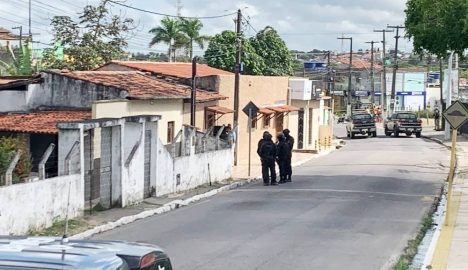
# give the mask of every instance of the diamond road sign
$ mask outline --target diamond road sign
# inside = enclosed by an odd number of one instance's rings
[[[249,116],[249,110],[250,110],[252,118],[255,118],[257,115],[259,108],[251,101],[243,108],[243,112],[248,116]]]
[[[457,129],[462,125],[468,120],[468,111],[466,107],[461,102],[457,101],[456,101],[449,107],[443,112],[443,116],[451,126],[453,129]]]

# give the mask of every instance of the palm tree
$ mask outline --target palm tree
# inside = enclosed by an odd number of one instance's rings
[[[161,26],[156,27],[152,29],[148,32],[154,35],[154,36],[149,44],[150,48],[156,44],[163,42],[169,45],[168,54],[170,63],[172,59],[173,54],[175,60],[175,50],[181,47],[185,42],[185,36],[182,34],[179,20],[168,18],[170,17],[166,17],[161,20]]]
[[[194,41],[202,50],[204,47],[204,43],[210,40],[208,39],[211,39],[207,36],[200,35],[200,31],[203,26],[202,22],[198,19],[194,19],[182,18],[180,20],[180,27],[181,31],[185,34],[187,39],[188,39],[186,44],[187,48],[189,51],[191,60],[193,57],[193,45]]]

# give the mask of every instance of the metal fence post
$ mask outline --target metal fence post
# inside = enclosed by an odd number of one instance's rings
[[[79,141],[75,141],[75,142],[67,154],[64,161],[64,174],[67,175],[71,174],[70,170],[71,164],[71,157],[74,151],[80,143]]]
[[[44,153],[38,166],[39,172],[39,179],[42,180],[46,178],[45,165],[50,156],[55,148],[55,144],[51,143],[48,147]]]
[[[5,185],[7,186],[12,185],[13,181],[13,172],[19,160],[21,155],[21,151],[19,150],[18,150],[15,155],[8,168],[5,175]]]

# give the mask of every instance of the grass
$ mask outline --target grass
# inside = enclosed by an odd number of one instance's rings
[[[427,212],[423,218],[421,223],[420,228],[415,238],[409,240],[406,247],[403,252],[399,259],[392,269],[395,270],[408,270],[411,264],[413,259],[418,252],[418,248],[428,230],[429,230],[434,226],[432,217],[434,212],[437,208],[438,200],[435,201],[430,211]]]
[[[61,236],[64,234],[65,226],[65,220],[61,220],[59,221],[55,221],[52,225],[52,226],[40,231],[37,231],[33,230],[28,232],[28,235],[43,236]],[[69,219],[71,220],[68,220],[68,230],[71,231],[83,225],[83,221],[73,219]]]

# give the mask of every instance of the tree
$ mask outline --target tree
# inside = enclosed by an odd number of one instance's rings
[[[233,72],[235,67],[236,49],[237,36],[235,32],[226,30],[219,34],[218,34],[211,38],[207,49],[204,55],[204,59],[208,65],[214,67]],[[244,69],[243,73],[251,75],[262,75],[265,68],[265,63],[261,57],[257,55],[249,40],[242,38],[243,45],[242,58]]]
[[[78,22],[73,21],[69,16],[55,16],[50,23],[53,27],[53,43],[63,45],[63,50],[64,58],[58,57],[54,49],[49,49],[45,51],[43,61],[46,68],[68,68],[74,70],[88,70],[93,69],[113,59],[121,57],[124,53],[124,49],[127,45],[127,39],[126,35],[132,30],[134,20],[115,15],[113,17],[107,7],[109,0],[102,0],[98,6],[87,5],[80,14]]]
[[[175,60],[175,49],[183,47],[188,43],[187,37],[185,37],[181,30],[181,25],[180,21],[176,19],[172,19],[168,17],[166,17],[161,20],[161,25],[151,29],[149,33],[153,34],[154,36],[148,45],[151,47],[155,45],[160,43],[164,43],[168,44],[169,48],[168,49],[169,61],[172,61],[173,56]]]
[[[180,23],[180,28],[182,32],[186,35],[187,39],[188,39],[187,48],[189,52],[190,59],[194,58],[193,57],[193,45],[194,41],[201,49],[204,49],[204,46],[205,42],[209,41],[210,38],[207,36],[200,35],[200,31],[203,26],[202,22],[198,19],[193,19],[181,18]]]
[[[405,24],[407,37],[413,40],[414,50],[418,53],[422,53],[426,51],[439,57],[445,57],[448,51],[453,51],[462,55],[464,50],[468,47],[468,1],[464,0],[408,0],[405,12],[406,16]]]
[[[288,75],[292,74],[293,59],[285,43],[278,34],[276,30],[269,26],[268,26],[257,33],[255,37],[250,38],[250,41],[255,51],[263,60],[265,64],[265,67],[262,73],[264,75],[270,75],[277,76]]]
[[[1,60],[0,61],[0,67],[3,67],[8,75],[12,76],[23,75],[32,75],[33,72],[31,54],[31,48],[29,40],[18,50],[18,56],[16,56],[14,51],[8,46],[8,51],[12,60],[11,64]]]

